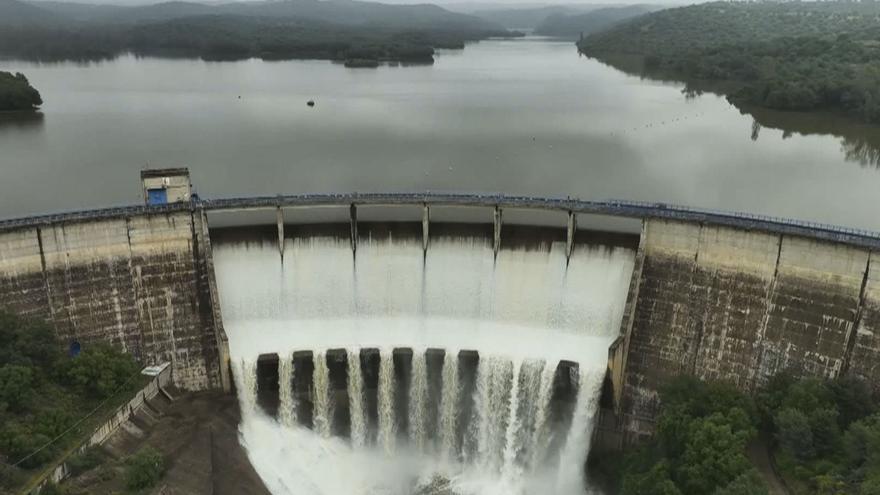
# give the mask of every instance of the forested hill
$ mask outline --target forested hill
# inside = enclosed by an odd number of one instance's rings
[[[29,4],[15,0],[0,0],[0,28],[7,28],[12,26],[21,27],[39,25],[46,25],[59,22],[61,19],[54,14],[45,10]]]
[[[549,17],[555,15],[574,15],[586,13],[604,7],[600,4],[580,4],[576,5],[552,5],[548,6],[519,8],[513,7],[477,10],[472,14],[493,23],[499,24],[510,29],[534,29]]]
[[[646,74],[678,78],[683,80],[732,83],[728,96],[732,101],[785,110],[828,110],[844,112],[864,121],[880,123],[880,2],[716,2],[660,11],[624,22],[606,31],[592,34],[579,42],[579,49],[587,55],[611,63],[620,55],[638,55],[644,58]]]
[[[449,11],[432,4],[408,5],[393,5],[367,1],[347,0],[268,0],[224,3],[203,3],[183,1],[171,1],[145,5],[127,7],[56,2],[33,2],[29,5],[64,19],[99,24],[126,24],[165,21],[198,16],[235,16],[286,19],[294,18],[314,20],[343,25],[376,25],[412,29],[428,28],[483,29],[500,29],[499,25],[491,23],[477,17]],[[0,3],[21,3],[20,0],[0,0]]]
[[[629,6],[601,8],[590,12],[576,15],[556,14],[549,16],[534,29],[536,34],[551,36],[577,38],[582,34],[586,35],[606,29],[622,21],[648,13],[658,8],[645,5],[633,5]]]
[[[434,5],[394,5],[352,0],[294,0],[216,4],[173,2],[134,7],[105,6],[51,2],[26,4],[18,0],[0,0],[0,11],[25,12],[30,20],[0,23],[0,56],[37,60],[91,60],[109,58],[128,52],[152,56],[197,57],[213,60],[230,60],[257,57],[272,59],[314,58],[347,61],[353,66],[374,66],[382,61],[432,63],[434,48],[463,48],[465,42],[495,36],[516,35],[499,26],[473,16],[450,12]]]

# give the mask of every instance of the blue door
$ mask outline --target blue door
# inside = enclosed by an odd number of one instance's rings
[[[167,204],[167,193],[165,189],[148,189],[148,205]]]

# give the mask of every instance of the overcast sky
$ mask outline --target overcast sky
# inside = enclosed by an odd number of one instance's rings
[[[431,3],[453,8],[457,10],[476,10],[513,7],[517,8],[540,7],[551,5],[620,5],[643,4],[681,4],[685,2],[667,0],[564,0],[557,2],[537,2],[533,0],[506,0],[502,1],[492,0],[485,1],[481,0],[470,1],[466,0],[362,0],[381,3],[398,4],[418,4]],[[94,4],[133,5],[146,5],[160,3],[171,0],[58,0],[64,2]],[[198,3],[215,4],[230,3],[236,1],[264,1],[262,0],[181,0]],[[697,2],[686,2],[687,3],[699,3]],[[43,0],[33,0],[38,2]]]

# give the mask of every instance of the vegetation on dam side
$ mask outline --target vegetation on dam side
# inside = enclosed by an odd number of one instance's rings
[[[142,387],[146,378],[139,374],[140,367],[131,356],[104,345],[87,346],[76,356],[72,357],[63,352],[51,328],[43,322],[22,319],[0,311],[0,492],[22,485],[70,448],[77,446],[103,420],[106,412],[112,410]]]
[[[624,22],[606,31],[587,36],[578,43],[580,52],[613,65],[620,55],[634,55],[643,58],[645,75],[652,77],[669,77],[696,83],[730,83],[724,91],[732,103],[754,105],[781,110],[829,110],[844,113],[865,122],[880,124],[880,2],[717,2],[659,11]]]
[[[110,59],[124,53],[133,53],[138,56],[191,57],[209,60],[238,60],[256,57],[269,60],[306,59],[390,61],[416,63],[432,63],[436,48],[463,48],[465,42],[496,36],[519,35],[484,20],[426,5],[396,6],[366,2],[304,1],[300,2],[249,2],[218,5],[172,2],[140,7],[118,7],[108,10],[63,3],[30,4],[17,9],[18,21],[8,18],[0,22],[0,56],[41,61]],[[0,18],[5,4],[21,4],[16,0],[0,0]]]
[[[594,470],[616,487],[620,495],[756,495],[768,493],[764,481],[747,453],[748,446],[758,438],[766,438],[777,469],[789,490],[797,495],[880,495],[880,406],[864,383],[854,379],[827,381],[812,379],[796,380],[784,374],[772,379],[753,399],[727,385],[705,383],[691,377],[678,378],[661,392],[662,404],[655,437],[651,442],[621,457],[595,460]]]
[[[20,73],[12,73],[0,71],[0,111],[9,111],[32,110],[42,104],[42,99],[40,93],[34,88],[30,84],[26,77]]]

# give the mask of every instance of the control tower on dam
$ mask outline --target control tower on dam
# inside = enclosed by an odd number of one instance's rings
[[[254,407],[282,419],[372,442],[393,430],[417,443],[425,432],[445,423],[447,448],[464,449],[460,422],[480,408],[475,402],[459,401],[444,413],[425,404],[443,404],[443,377],[455,374],[460,397],[479,397],[480,375],[497,381],[501,389],[516,388],[526,403],[542,395],[555,406],[485,425],[485,441],[505,445],[507,424],[547,415],[571,423],[580,393],[594,389],[601,408],[598,429],[604,445],[619,447],[651,434],[658,407],[658,389],[679,373],[728,382],[752,392],[778,371],[821,377],[854,376],[880,387],[880,234],[760,217],[629,202],[439,194],[309,195],[200,201],[183,193],[183,201],[0,221],[0,308],[51,322],[64,345],[109,341],[149,364],[172,361],[174,383],[185,389],[251,390]],[[489,387],[485,403],[510,404],[513,399],[493,398]],[[504,464],[503,447],[485,462]],[[170,197],[144,189],[147,199]],[[552,388],[541,390],[542,379],[551,380]]]

